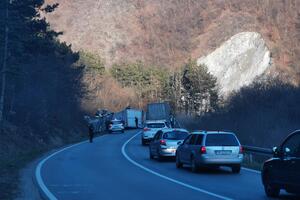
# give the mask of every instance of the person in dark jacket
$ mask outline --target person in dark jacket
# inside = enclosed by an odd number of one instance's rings
[[[136,116],[135,119],[136,128],[138,128],[138,118]]]
[[[88,128],[89,128],[89,140],[91,144],[93,141],[94,133],[94,129],[93,124],[90,124]]]

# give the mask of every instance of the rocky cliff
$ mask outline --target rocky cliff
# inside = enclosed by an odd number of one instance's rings
[[[233,91],[237,90],[242,87],[250,84],[257,78],[263,75],[270,66],[271,68],[271,63],[270,52],[267,47],[261,35],[255,32],[242,32],[235,35],[225,42],[218,48],[214,51],[208,55],[200,58],[197,61],[198,64],[204,64],[207,66],[210,73],[217,77],[220,87],[220,94],[226,95]]]

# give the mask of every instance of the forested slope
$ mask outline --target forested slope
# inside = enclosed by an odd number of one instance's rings
[[[257,32],[261,34],[271,52],[273,63],[272,74],[281,74],[286,81],[299,82],[299,61],[300,42],[299,27],[300,19],[299,15],[300,1],[294,0],[281,1],[277,0],[230,0],[226,1],[204,0],[172,0],[168,1],[154,0],[77,0],[72,1],[64,0],[47,0],[46,2],[56,2],[60,4],[56,11],[47,15],[47,19],[55,30],[64,32],[60,39],[73,45],[73,49],[82,49],[99,55],[110,65],[114,63],[142,61],[148,64],[173,68],[182,66],[190,58],[195,59],[210,53],[235,34],[246,31]]]
[[[4,99],[4,104],[3,121],[1,121],[0,138],[0,199],[12,199],[12,193],[18,188],[16,186],[18,178],[17,170],[30,160],[40,153],[50,148],[72,142],[80,139],[84,133],[83,131],[82,113],[80,107],[80,97],[82,93],[81,79],[82,73],[82,68],[72,65],[78,59],[78,55],[72,52],[69,46],[58,42],[56,39],[57,33],[51,30],[45,20],[39,17],[38,11],[41,9],[44,2],[41,0],[14,0],[10,5],[9,1],[0,1],[1,16],[0,21],[0,56],[1,68],[4,62],[3,56],[5,39],[4,34],[4,28],[8,27],[7,70],[1,72],[1,84],[2,82],[4,72],[6,76],[5,84],[1,85],[1,89],[5,86]],[[8,18],[2,15],[8,9]],[[54,7],[49,6],[46,11],[51,11]]]

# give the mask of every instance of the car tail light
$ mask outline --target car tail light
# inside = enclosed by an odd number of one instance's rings
[[[166,145],[166,141],[164,140],[160,140],[160,145]]]
[[[146,127],[142,130],[145,132],[148,131],[152,130]]]
[[[243,147],[241,145],[239,148],[239,153],[242,154],[243,154]]]
[[[206,147],[204,146],[202,146],[200,150],[201,154],[206,154]]]

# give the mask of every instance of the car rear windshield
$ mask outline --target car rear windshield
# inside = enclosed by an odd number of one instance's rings
[[[117,125],[118,124],[122,124],[122,122],[120,121],[112,121],[112,124]]]
[[[165,127],[165,124],[163,123],[148,123],[146,126],[149,128],[161,128]]]
[[[239,146],[239,144],[235,136],[231,134],[208,134],[206,138],[206,146]]]
[[[188,135],[188,133],[183,131],[171,131],[173,132],[168,132],[164,133],[163,138],[163,139],[174,140],[184,140]]]

